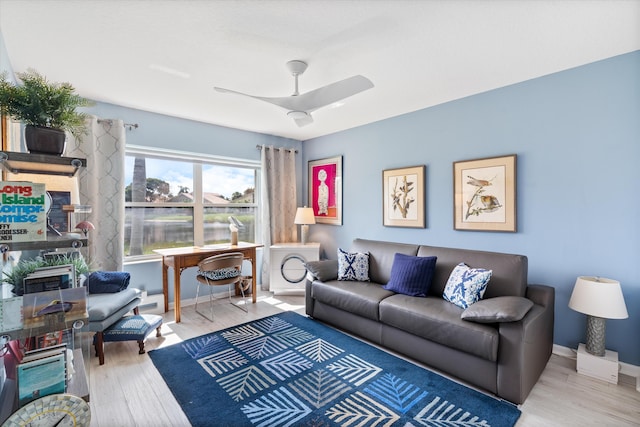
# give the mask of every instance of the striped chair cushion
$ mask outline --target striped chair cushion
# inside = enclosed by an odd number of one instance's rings
[[[233,267],[228,267],[230,268],[225,268],[214,270],[205,271],[199,270],[197,274],[204,277],[208,278],[210,280],[220,280],[233,278],[237,277],[241,274],[237,269]]]

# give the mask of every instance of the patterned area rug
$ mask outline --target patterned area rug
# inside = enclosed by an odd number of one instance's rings
[[[514,405],[473,390],[346,335],[318,322],[292,312],[286,312],[148,352],[150,356],[193,426],[484,426],[513,426],[521,414]]]

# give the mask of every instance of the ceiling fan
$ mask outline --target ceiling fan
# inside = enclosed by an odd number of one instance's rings
[[[371,88],[374,86],[372,82],[364,76],[358,75],[350,77],[345,79],[302,94],[299,93],[298,86],[298,77],[304,73],[308,66],[305,62],[298,60],[293,60],[286,63],[287,68],[293,76],[295,80],[295,85],[294,92],[291,96],[285,97],[263,97],[250,95],[228,89],[217,87],[213,87],[216,91],[224,93],[231,93],[245,96],[267,102],[288,110],[287,115],[295,120],[297,125],[301,127],[314,122],[311,113],[318,109],[332,104]]]

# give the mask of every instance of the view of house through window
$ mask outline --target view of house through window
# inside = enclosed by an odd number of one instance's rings
[[[125,164],[125,256],[152,255],[154,249],[222,243],[230,242],[230,217],[234,217],[242,226],[239,231],[239,241],[254,242],[256,234],[257,200],[255,192],[258,173],[258,165],[235,164],[227,159],[223,162],[217,162],[213,159],[191,158],[187,155],[170,157],[154,154],[127,153]]]

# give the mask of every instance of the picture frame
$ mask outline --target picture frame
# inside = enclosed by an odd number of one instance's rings
[[[516,199],[516,170],[517,156],[514,154],[505,156],[453,162],[454,195],[454,230],[480,231],[517,232]]]
[[[342,225],[342,156],[314,160],[308,162],[308,184],[309,182],[308,195],[309,205],[313,210],[316,223],[321,223],[335,225]]]
[[[394,227],[426,228],[425,203],[426,196],[425,185],[425,174],[426,166],[422,165],[395,169],[384,170],[382,174],[383,186],[383,225]]]

